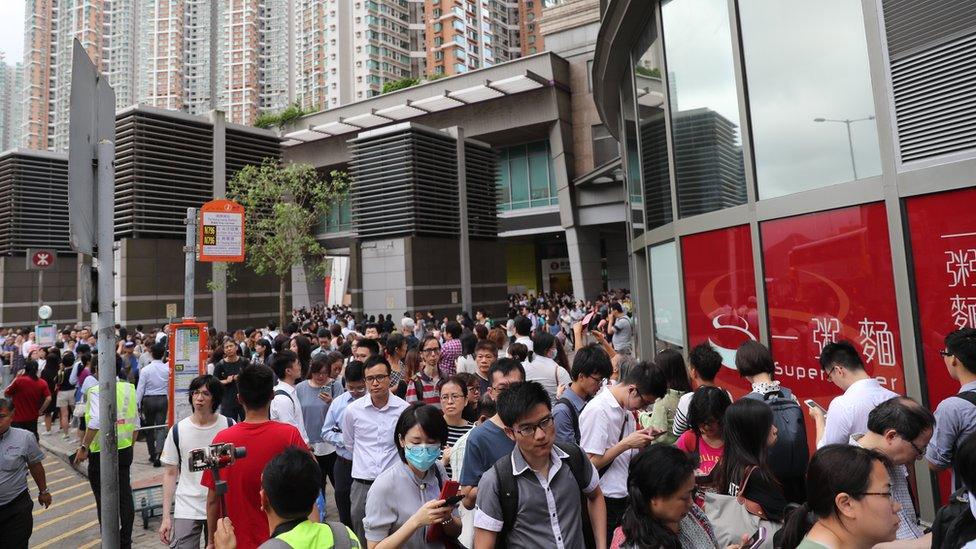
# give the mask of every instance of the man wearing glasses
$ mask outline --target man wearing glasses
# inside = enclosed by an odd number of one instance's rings
[[[936,422],[935,416],[927,409],[908,397],[895,397],[881,403],[869,413],[866,433],[851,436],[850,444],[877,451],[887,457],[890,463],[886,465],[890,479],[892,498],[900,504],[901,509],[898,513],[900,521],[896,536],[896,540],[923,540],[915,546],[932,547],[931,534],[925,534],[916,514],[914,502],[907,477],[907,466],[924,457],[925,449],[932,437]]]
[[[627,506],[627,479],[631,459],[641,450],[664,432],[647,429],[637,430],[633,411],[647,408],[665,395],[667,388],[666,376],[662,369],[652,362],[642,361],[621,373],[619,382],[602,391],[588,403],[580,415],[579,423],[581,435],[580,446],[600,473],[600,486],[604,496],[607,513],[606,528],[606,539],[612,539],[612,532],[617,527]]]
[[[479,482],[485,471],[492,467],[497,460],[511,452],[514,447],[514,441],[505,432],[505,426],[498,413],[469,432],[459,481],[465,494],[463,502],[466,509],[470,510],[474,508]],[[498,401],[499,397],[514,383],[525,381],[525,372],[522,364],[513,359],[504,358],[496,361],[491,367],[488,374],[491,385],[489,391],[490,398]]]
[[[409,406],[407,402],[390,392],[391,367],[384,357],[374,356],[367,360],[364,366],[364,377],[369,397],[359,399],[349,404],[342,422],[342,438],[344,447],[352,454],[351,526],[360,539],[366,539],[363,523],[368,489],[380,474],[400,459],[394,441],[395,427],[401,413]]]
[[[556,441],[579,444],[581,436],[579,424],[579,416],[587,402],[598,394],[604,382],[613,373],[610,358],[604,350],[597,344],[591,344],[577,351],[574,357],[572,368],[572,382],[562,396],[555,403],[552,409],[556,430],[555,431]]]
[[[816,427],[817,448],[823,447],[828,444],[847,444],[852,435],[866,432],[868,415],[878,404],[898,395],[880,385],[876,379],[868,375],[860,356],[852,344],[846,340],[827,344],[822,351],[819,360],[827,378],[844,391],[844,394],[836,397],[830,402],[826,416],[816,407],[810,409],[809,413],[813,417]]]
[[[486,549],[499,546],[522,547],[595,547],[601,549],[606,548],[606,510],[597,470],[575,444],[555,443],[555,427],[547,391],[537,382],[514,383],[498,400],[498,411],[505,426],[505,433],[515,441],[515,447],[511,453],[501,458],[483,476],[478,486],[477,509],[474,520],[475,532],[475,549]],[[588,516],[591,533],[584,528],[584,516]],[[518,500],[511,502],[513,492]]]
[[[341,427],[344,421],[346,410],[349,404],[366,395],[366,383],[364,377],[363,363],[355,360],[348,363],[344,372],[345,392],[335,398],[329,407],[322,428],[322,439],[336,447],[337,456],[333,471],[336,504],[340,521],[348,527],[352,527],[351,513],[352,453],[344,444]]]

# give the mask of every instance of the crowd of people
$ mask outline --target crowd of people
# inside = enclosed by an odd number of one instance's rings
[[[943,355],[949,374],[961,384],[959,394],[940,403],[934,413],[910,398],[890,392],[868,375],[857,349],[845,340],[826,345],[819,359],[826,377],[842,391],[825,411],[812,401],[801,402],[776,378],[773,357],[761,343],[747,342],[736,351],[735,368],[752,390],[737,397],[716,382],[723,358],[705,341],[686,354],[670,349],[639,361],[633,352],[631,306],[627,292],[611,292],[589,303],[565,295],[511,296],[508,316],[491,318],[483,309],[446,318],[420,311],[393,321],[389,315],[357,316],[344,307],[297,309],[288,325],[210,334],[213,346],[206,373],[191,381],[187,394],[193,413],[172,427],[142,430],[153,465],[165,467],[160,542],[176,548],[291,547],[402,547],[730,548],[964,547],[976,537],[976,329],[963,329],[948,335]],[[0,402],[0,450],[5,420],[20,429],[45,437],[59,418],[61,436],[70,436],[71,417],[77,417],[78,462],[89,459],[89,479],[98,502],[97,393],[95,347],[89,330],[66,330],[55,349],[34,349],[29,335],[13,333],[8,363],[16,375]],[[135,427],[165,425],[166,392],[161,390],[167,329],[144,334],[140,328],[118,331],[120,476],[127,485]],[[922,524],[907,469],[918,459],[936,471],[952,468],[956,491],[929,528]],[[191,471],[191,451],[213,445],[244,447],[247,455],[218,470]],[[131,492],[121,514],[123,547],[131,546]],[[814,452],[809,448],[804,414],[812,416]],[[23,462],[27,468],[38,463],[36,451]],[[0,511],[11,505],[0,489]]]

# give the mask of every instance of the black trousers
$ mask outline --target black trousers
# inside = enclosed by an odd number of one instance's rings
[[[333,468],[334,480],[333,484],[335,492],[336,505],[340,521],[347,526],[352,528],[351,512],[351,491],[352,479],[351,475],[352,461],[338,455]]]
[[[5,505],[0,505],[0,547],[7,549],[27,549],[29,540],[32,532],[33,522],[32,514],[33,504],[28,490],[26,490]]]
[[[323,485],[322,483],[323,495],[326,485],[326,480],[332,484],[334,490],[336,485],[334,473],[334,466],[338,456],[336,452],[331,453],[323,456],[316,455],[315,457],[318,463],[323,476]]]
[[[607,514],[607,533],[608,547],[610,540],[612,540],[614,530],[621,524],[622,517],[627,507],[627,498],[613,498],[605,497],[606,510]]]
[[[39,441],[37,426],[38,424],[37,420],[32,421],[18,422],[12,422],[11,426],[18,428],[24,429],[34,433],[35,439]]]
[[[164,395],[152,395],[143,397],[141,409],[144,419],[143,426],[163,426],[159,428],[142,431],[146,437],[147,448],[151,459],[155,459],[161,454],[167,433],[166,427],[168,411],[168,398]]]
[[[133,459],[133,446],[118,451],[119,469],[120,529],[120,549],[132,549],[132,535],[134,516],[134,503],[130,479],[130,469]],[[89,453],[88,460],[88,478],[95,498],[100,523],[102,514],[101,510],[100,473],[100,452]]]

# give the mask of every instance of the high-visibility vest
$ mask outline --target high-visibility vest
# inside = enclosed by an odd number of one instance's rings
[[[281,534],[265,542],[260,547],[266,549],[334,549],[359,549],[361,546],[357,537],[353,531],[341,523],[316,523],[309,521],[304,521],[289,531]]]
[[[118,449],[121,450],[133,446],[134,432],[137,421],[136,392],[135,388],[131,383],[119,380],[116,385],[117,412],[116,431],[118,438]],[[96,385],[87,390],[85,417],[86,423],[90,423],[91,401],[90,395],[99,393],[100,386]],[[90,452],[100,452],[100,437],[96,436],[91,443],[89,447]]]

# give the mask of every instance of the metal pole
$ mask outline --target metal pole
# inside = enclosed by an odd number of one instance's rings
[[[117,417],[115,343],[113,299],[114,295],[114,167],[115,148],[113,141],[103,140],[97,146],[96,218],[97,222],[98,294],[97,337],[98,350],[99,400],[101,449],[99,458],[101,482],[101,528],[102,548],[113,549],[120,547],[120,497],[118,467],[118,436],[115,426]]]
[[[185,220],[186,226],[186,237],[184,250],[185,254],[184,305],[184,318],[191,318],[195,316],[194,305],[195,279],[197,211],[195,208],[187,208],[187,216]]]
[[[471,313],[472,303],[469,228],[468,208],[466,178],[466,162],[465,137],[463,128],[457,126],[453,132],[457,140],[457,154],[458,188],[460,235],[459,244],[461,294],[462,310]]]
[[[44,304],[43,297],[43,278],[44,270],[40,269],[38,272],[38,296],[39,306],[42,306]]]
[[[851,124],[855,121],[847,119],[843,121],[846,127],[849,144],[849,148],[852,166],[853,175],[855,182],[858,178],[856,168],[853,145],[852,137]]]

